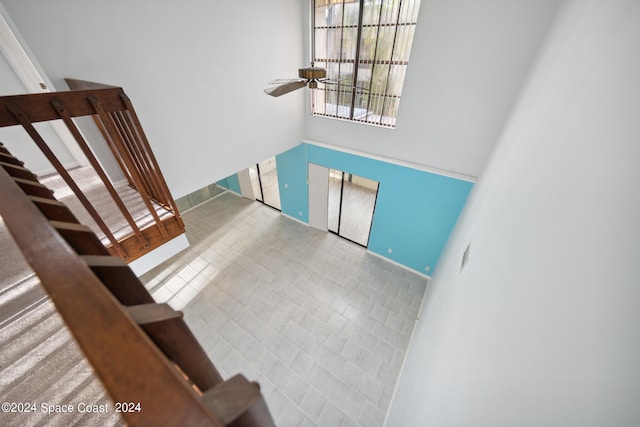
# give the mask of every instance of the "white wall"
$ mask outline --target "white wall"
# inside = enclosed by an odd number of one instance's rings
[[[304,138],[477,177],[494,145],[561,0],[423,0],[396,130],[309,116],[308,89],[277,98],[268,97],[261,92],[271,78],[295,76],[297,68],[308,63],[308,0],[229,2],[194,0],[179,2],[136,1],[88,2],[65,0],[53,2],[26,2],[18,0],[1,0],[29,47],[58,89],[65,89],[64,76],[122,85],[133,100],[176,198],[291,147]]]
[[[640,2],[629,0],[576,0],[567,2],[492,158],[479,180],[433,277],[387,421],[387,426],[640,426],[640,258]],[[471,241],[468,265],[459,273],[462,254]]]
[[[25,163],[26,166],[36,174],[44,174],[52,172],[53,169],[51,165],[22,127],[18,126],[0,128],[0,140],[12,153],[15,156]],[[23,94],[27,92],[25,88],[3,55],[0,53],[0,96]],[[51,149],[55,152],[62,163],[67,166],[72,166],[76,164],[75,160],[58,137],[50,125],[41,124],[36,125],[36,127],[41,134],[49,144]]]
[[[407,74],[395,130],[351,123],[322,117],[308,117],[306,133],[310,139],[477,177],[497,140],[560,2],[559,0],[422,0]]]
[[[262,92],[272,78],[295,76],[297,68],[304,64],[303,17],[306,13],[303,1],[291,0],[214,2],[203,0],[189,0],[177,2],[151,0],[95,2],[71,0],[25,2],[17,0],[1,0],[31,50],[58,90],[67,90],[62,78],[71,77],[122,86],[132,100],[175,198],[179,197],[298,144],[304,135],[303,92],[280,98],[269,97]]]

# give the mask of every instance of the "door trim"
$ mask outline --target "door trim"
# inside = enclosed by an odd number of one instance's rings
[[[328,232],[328,206],[329,184],[329,168],[324,167],[313,163],[308,163],[309,208],[309,225],[322,231]]]
[[[0,3],[0,51],[16,74],[28,93],[41,93],[50,92],[51,85],[48,78],[42,71],[38,69],[18,38],[12,26],[5,18],[8,14],[4,6]],[[89,164],[88,161],[68,129],[61,121],[54,121],[49,123],[71,155],[78,165],[68,165],[71,166],[85,166]]]

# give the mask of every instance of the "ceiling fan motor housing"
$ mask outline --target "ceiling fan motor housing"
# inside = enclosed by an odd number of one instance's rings
[[[322,79],[326,77],[326,71],[324,68],[314,67],[307,68],[301,68],[298,70],[300,78],[308,79],[309,80],[313,80]]]

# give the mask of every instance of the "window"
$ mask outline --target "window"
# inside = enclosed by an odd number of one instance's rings
[[[312,94],[312,114],[390,127],[394,127],[417,19],[420,0],[314,0],[313,21],[313,65],[327,69],[327,78],[337,83],[320,85]]]

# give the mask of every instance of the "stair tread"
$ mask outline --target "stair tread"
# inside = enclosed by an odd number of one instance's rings
[[[127,263],[118,257],[107,255],[82,255],[81,258],[86,262],[88,266],[93,267],[118,267],[129,268]]]
[[[82,224],[66,222],[52,220],[48,222],[55,228],[59,230],[67,230],[71,231],[82,232],[93,233],[91,229],[87,226]]]
[[[255,383],[249,382],[243,375],[238,374],[226,381],[217,385],[204,393],[202,397],[204,403],[226,424],[231,423],[261,398],[259,386]]]
[[[20,183],[35,186],[33,187],[38,187],[46,189],[50,191],[47,187],[40,183],[36,181],[29,180],[21,178],[13,177],[13,179],[16,183]]]
[[[182,313],[175,310],[165,303],[152,303],[148,304],[143,304],[126,307],[126,310],[129,314],[138,324],[143,325],[156,322],[182,318]]]

